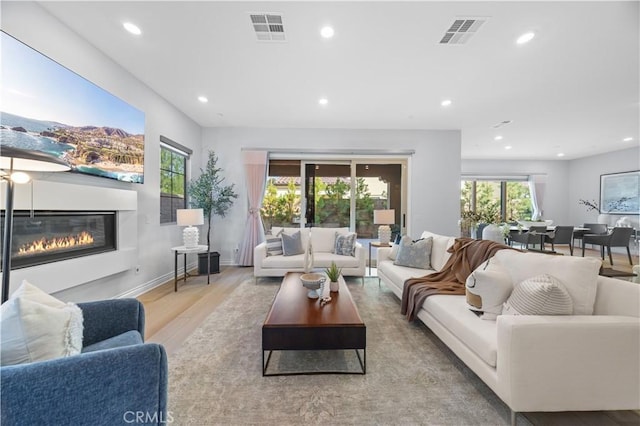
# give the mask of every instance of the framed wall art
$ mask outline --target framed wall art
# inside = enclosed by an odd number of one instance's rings
[[[626,172],[600,175],[600,207],[601,213],[612,214],[640,214],[640,171]]]

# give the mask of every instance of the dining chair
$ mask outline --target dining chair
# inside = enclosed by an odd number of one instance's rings
[[[606,246],[609,257],[610,263],[613,267],[613,261],[611,253],[611,247],[625,247],[627,251],[629,261],[632,266],[633,264],[629,246],[630,242],[630,238],[634,230],[633,228],[625,227],[614,227],[612,231],[606,235],[586,234],[583,236],[582,255],[584,258],[585,248],[585,244],[599,245],[600,247],[602,260],[604,260],[604,251]]]
[[[574,244],[575,247],[575,240],[579,240],[584,248],[583,236],[586,234],[596,234],[603,235],[608,233],[608,228],[606,224],[594,223],[584,223],[583,228],[588,228],[588,230],[574,230],[573,234]]]
[[[573,238],[574,226],[556,226],[553,232],[549,235],[545,236],[545,243],[551,243],[552,251],[555,251],[555,245],[564,244],[569,244],[570,255],[573,256]]]
[[[530,226],[527,232],[519,233],[512,233],[509,238],[511,242],[517,242],[524,246],[526,250],[530,244],[534,245],[538,244],[541,245],[540,250],[544,250],[544,239],[540,237],[540,233],[547,233],[547,226]]]

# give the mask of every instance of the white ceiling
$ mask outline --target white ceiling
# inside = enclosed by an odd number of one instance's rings
[[[640,121],[639,80],[639,2],[481,2],[206,2],[155,1],[133,2],[43,2],[39,4],[203,127],[349,128],[360,129],[462,129],[462,158],[521,159],[557,159],[560,151],[569,159],[638,146]],[[247,12],[282,12],[286,42],[258,42]],[[443,45],[438,43],[456,17],[489,17],[480,30],[464,45]],[[135,22],[144,33],[134,37],[122,29],[123,21]],[[516,45],[517,36],[532,30],[537,36],[528,44]],[[334,39],[322,39],[318,31],[326,24],[335,27]],[[505,119],[513,123],[497,130],[492,127]],[[319,97],[327,97],[329,104],[323,107],[318,104]],[[208,96],[209,104],[197,102],[198,95]],[[445,109],[440,102],[450,98],[454,103]]]

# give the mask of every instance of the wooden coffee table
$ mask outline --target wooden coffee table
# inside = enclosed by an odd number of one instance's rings
[[[308,289],[303,286],[300,280],[301,273],[287,273],[268,313],[262,328],[262,354],[263,376],[311,374],[366,374],[366,327],[360,316],[343,277],[339,279],[339,292],[330,294],[333,300],[328,304],[321,306],[319,300],[307,298]],[[354,372],[345,371],[308,371],[270,374],[266,373],[272,351],[294,351],[297,350],[355,350],[362,370]],[[265,363],[265,352],[269,353]],[[361,358],[360,349],[363,353]]]

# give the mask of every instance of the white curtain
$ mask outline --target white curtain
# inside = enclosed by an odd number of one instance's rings
[[[532,205],[533,211],[532,216],[532,220],[536,221],[543,219],[544,207],[544,195],[546,184],[546,175],[529,175],[528,181]]]
[[[267,151],[243,151],[243,161],[245,169],[248,204],[248,214],[245,227],[244,236],[238,254],[237,263],[242,266],[253,266],[253,253],[254,247],[260,243],[264,237],[264,231],[260,213],[265,187],[267,171]]]

